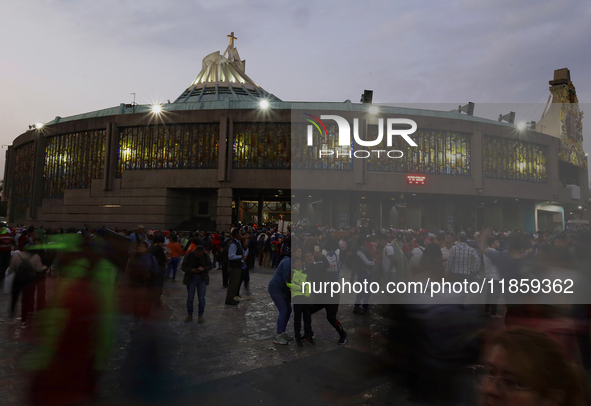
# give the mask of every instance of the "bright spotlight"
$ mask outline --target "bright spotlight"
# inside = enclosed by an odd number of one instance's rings
[[[379,112],[379,108],[376,106],[371,106],[369,109],[369,113],[373,115],[377,114]]]
[[[527,125],[525,122],[521,122],[517,123],[517,126],[518,130],[522,130],[526,129]]]
[[[44,123],[36,123],[35,126],[36,129],[40,129],[44,127]]]
[[[152,113],[157,114],[161,113],[162,111],[162,106],[159,104],[153,104],[151,108]]]
[[[260,108],[265,109],[269,108],[269,103],[266,99],[262,99],[264,100],[261,100],[259,104],[260,106]]]

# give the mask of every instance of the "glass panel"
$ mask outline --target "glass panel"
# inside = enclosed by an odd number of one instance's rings
[[[291,169],[290,149],[291,127],[290,123],[234,123],[234,130],[233,155],[233,168],[240,169]]]
[[[516,180],[540,183],[548,183],[546,168],[547,156],[547,147],[542,145],[527,142],[519,140],[489,136],[484,136],[484,165],[485,177],[490,178]]]
[[[323,137],[316,129],[313,132],[313,139],[312,146],[308,146],[307,141],[307,124],[292,124],[292,157],[294,165],[294,169],[311,169],[334,170],[343,170],[347,171],[353,169],[353,158],[349,156],[353,151],[353,143],[349,146],[338,146],[338,127],[336,123],[331,123],[326,125],[326,129],[328,133],[328,138]],[[332,150],[334,153],[320,159],[319,154],[320,150]]]
[[[460,176],[470,176],[470,135],[468,134],[438,130],[418,129],[412,137],[418,147],[412,147],[401,137],[393,137],[391,147],[387,147],[387,140],[385,136],[379,145],[372,147],[367,147],[371,155],[366,159],[368,171],[379,172],[417,173],[440,174]],[[378,138],[378,125],[369,125],[368,130],[368,140],[374,140]],[[398,150],[404,153],[403,158],[388,158],[387,153],[391,150]],[[391,153],[392,156],[399,156],[399,153]]]
[[[92,179],[102,179],[104,168],[105,130],[98,130],[54,136],[48,139],[45,155],[43,198],[62,198],[65,189],[83,189],[90,188]]]
[[[119,147],[117,177],[121,177],[123,170],[181,169],[192,169],[196,168],[211,169],[216,169],[218,165],[218,151],[219,123],[206,123],[204,124],[154,125],[142,127],[131,127],[121,128]]]

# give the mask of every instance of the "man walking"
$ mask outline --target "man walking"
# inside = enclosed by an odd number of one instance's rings
[[[198,245],[195,250],[189,253],[185,258],[182,265],[182,269],[185,274],[183,280],[183,284],[187,286],[188,297],[187,300],[187,309],[188,315],[184,322],[191,322],[193,319],[193,313],[194,309],[193,304],[195,293],[197,290],[198,300],[198,322],[203,324],[204,320],[203,316],[205,305],[205,301],[206,287],[209,283],[209,276],[208,272],[212,269],[212,265],[211,260],[208,255],[205,255],[203,246]]]

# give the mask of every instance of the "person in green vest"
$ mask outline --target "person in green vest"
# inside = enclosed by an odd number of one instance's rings
[[[293,304],[294,316],[295,341],[298,346],[302,347],[304,342],[314,344],[311,320],[311,305],[309,302],[310,292],[309,285],[305,291],[302,289],[303,283],[307,281],[307,275],[304,271],[303,262],[301,258],[295,258],[292,273],[291,283],[286,283],[291,292],[292,302],[294,298],[297,303]],[[301,336],[301,326],[302,316],[304,323],[304,337]]]

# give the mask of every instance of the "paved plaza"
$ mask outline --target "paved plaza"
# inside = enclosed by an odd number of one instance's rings
[[[384,315],[386,308],[378,306],[367,316],[353,314],[353,305],[342,305],[338,316],[350,338],[345,346],[337,346],[338,335],[326,320],[324,310],[312,316],[316,345],[296,346],[294,342],[284,346],[273,344],[278,312],[267,291],[267,284],[274,270],[256,268],[251,274],[252,299],[243,301],[236,307],[224,305],[226,291],[222,288],[221,271],[212,271],[206,297],[205,323],[184,323],[186,312],[186,287],[180,282],[165,281],[163,305],[152,320],[134,332],[131,316],[119,315],[117,340],[108,372],[102,376],[99,387],[100,405],[185,404],[295,405],[334,404],[344,405],[419,404],[410,402],[397,362],[402,352],[390,338],[392,330],[396,330],[396,322]],[[0,346],[0,397],[4,406],[20,405],[26,389],[26,375],[18,368],[19,358],[31,348],[32,329],[21,330],[18,318],[13,321],[4,318],[1,323],[2,335]],[[8,309],[9,295],[1,294],[2,309]],[[287,331],[293,335],[293,317]]]

